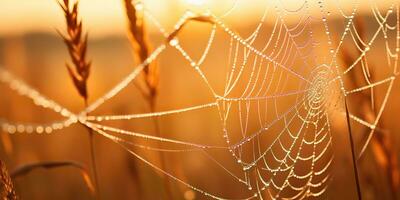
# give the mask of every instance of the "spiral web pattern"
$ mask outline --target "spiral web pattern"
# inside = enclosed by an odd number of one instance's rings
[[[74,113],[43,95],[14,76],[4,68],[0,68],[0,81],[19,94],[30,99],[38,106],[52,110],[65,118],[65,120],[43,124],[23,124],[0,119],[2,130],[9,133],[51,133],[68,127],[79,122],[118,144],[144,163],[174,180],[207,197],[218,199],[229,199],[191,184],[158,167],[134,151],[133,148],[142,148],[147,150],[180,153],[191,151],[203,152],[237,182],[242,184],[246,195],[234,199],[300,199],[320,196],[325,194],[331,177],[329,170],[334,157],[332,151],[331,116],[336,113],[344,114],[342,100],[367,91],[373,94],[376,88],[383,88],[383,96],[376,107],[377,117],[372,122],[350,112],[350,118],[371,131],[361,150],[360,155],[364,152],[383,112],[397,74],[397,68],[400,36],[399,13],[398,5],[394,4],[385,10],[378,10],[378,2],[370,1],[369,9],[377,26],[369,38],[363,40],[355,25],[354,20],[357,16],[360,2],[354,2],[350,12],[343,10],[338,2],[312,1],[301,2],[297,8],[286,8],[284,1],[265,2],[265,10],[254,31],[247,38],[235,32],[224,20],[236,11],[239,0],[232,2],[232,8],[222,15],[217,15],[209,10],[199,15],[189,11],[176,23],[175,31],[196,16],[208,17],[213,23],[207,45],[199,59],[194,59],[181,45],[177,36],[154,49],[150,56],[114,87],[79,113]],[[149,113],[122,115],[87,115],[112,98],[125,88],[140,74],[144,67],[158,58],[168,48],[175,49],[187,62],[187,66],[195,70],[214,97],[214,101],[200,105],[172,110]],[[134,132],[101,124],[105,121],[124,120],[169,116],[203,109],[214,109],[218,110],[222,127],[221,136],[225,138],[226,146],[216,146],[189,142]],[[223,35],[229,39],[229,53],[223,56],[227,59],[227,74],[220,77],[225,80],[224,92],[218,92],[209,81],[202,68],[213,46],[217,34]],[[377,39],[383,40],[385,60],[381,63],[389,71],[382,80],[371,81],[368,56],[370,51],[380,46],[374,45]],[[228,151],[242,170],[239,174],[231,171],[206,152],[209,150]],[[359,55],[352,64],[343,66],[338,57],[345,44],[351,44],[358,50]],[[182,148],[158,148],[137,144],[123,138],[129,136],[174,145]],[[138,3],[136,8],[143,11],[147,19],[154,24],[167,39],[169,34],[145,6]],[[345,80],[356,71],[362,73],[364,85],[356,88],[350,88]],[[343,20],[343,30],[338,32],[329,22],[331,16],[336,11]],[[287,23],[294,16],[296,23]],[[316,7],[319,13],[311,13]]]

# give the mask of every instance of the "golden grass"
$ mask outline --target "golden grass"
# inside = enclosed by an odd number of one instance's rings
[[[0,160],[0,198],[3,200],[16,200],[17,198],[17,196],[11,179],[4,163]]]
[[[88,94],[87,89],[87,82],[90,72],[91,63],[86,59],[88,35],[83,33],[83,28],[82,21],[79,20],[78,14],[79,2],[75,2],[71,8],[69,0],[62,0],[64,1],[58,2],[64,13],[67,26],[67,34],[65,35],[59,32],[68,48],[68,50],[73,66],[66,64],[67,69],[70,76],[73,81],[73,83],[82,98],[84,99],[85,105],[87,105]],[[48,170],[50,169],[66,167],[72,167],[79,170],[84,181],[91,194],[95,195],[98,187],[97,176],[95,168],[94,160],[92,131],[89,129],[92,163],[94,178],[96,185],[94,185],[86,168],[82,164],[72,161],[54,161],[40,162],[28,164],[24,164],[14,170],[10,176],[14,179],[25,175],[35,170],[40,168]],[[0,160],[1,174],[0,197],[4,199],[16,199],[15,191],[12,184],[11,179],[3,163]],[[4,138],[2,138],[4,143]]]
[[[151,48],[143,17],[143,13],[136,9],[136,8],[132,1],[128,0],[123,0],[124,5],[126,13],[128,25],[128,32],[130,39],[134,52],[134,56],[139,63],[143,63],[147,58],[150,54]],[[144,67],[142,72],[144,79],[144,87],[137,82],[135,84],[139,91],[148,103],[150,108],[150,111],[153,112],[156,110],[156,103],[158,90],[159,78],[159,70],[158,66],[156,62],[152,62]],[[169,181],[167,177],[163,176],[163,182],[167,200],[168,199],[173,199],[173,193]],[[166,170],[167,167],[165,155],[161,151],[159,154],[161,167],[160,165],[161,170]],[[157,136],[161,136],[161,134],[158,122],[156,118],[153,118],[154,125],[155,131]],[[136,169],[133,173],[137,173]],[[138,177],[137,174],[133,176]]]
[[[91,65],[91,62],[86,60],[88,38],[88,34],[83,32],[83,27],[82,22],[79,18],[78,7],[79,9],[79,1],[77,1],[70,6],[69,0],[64,0],[58,3],[64,12],[66,22],[67,30],[67,35],[60,34],[64,40],[65,44],[67,45],[71,60],[74,66],[74,68],[67,64],[66,65],[70,76],[76,88],[81,96],[84,100],[84,105],[87,106],[88,102],[87,81],[89,77]],[[94,149],[94,145],[93,130],[88,127],[86,127],[89,133],[90,151],[93,175],[94,180],[97,193],[100,193],[99,186],[98,177],[96,167],[96,162]],[[101,195],[97,195],[98,198]]]
[[[81,96],[87,101],[88,96],[87,91],[87,80],[89,76],[91,63],[86,60],[88,33],[84,34],[82,30],[82,23],[79,19],[78,11],[79,3],[78,1],[73,4],[72,9],[70,6],[69,0],[64,0],[61,2],[59,2],[61,8],[63,9],[66,21],[67,27],[67,35],[60,34],[63,38],[66,45],[67,45],[68,49],[74,68],[73,68],[68,64],[66,64],[69,73],[72,79],[74,84],[78,91]]]
[[[126,13],[128,29],[128,33],[134,52],[134,56],[139,63],[142,63],[146,60],[150,53],[152,48],[150,44],[142,11],[136,9],[136,5],[130,0],[123,0]],[[135,81],[135,85],[148,103],[151,112],[156,112],[156,104],[159,82],[159,67],[157,62],[153,62],[144,67],[143,74],[144,80],[144,87]],[[209,16],[194,16],[188,18],[178,27],[168,35],[166,42],[168,42],[176,37],[186,24],[191,21],[195,21],[209,23],[213,24],[214,22]],[[173,199],[173,195],[172,188],[167,177],[163,177],[165,190],[167,199]],[[163,152],[160,152],[161,170],[166,170],[167,164],[165,156]],[[153,117],[155,131],[157,136],[161,136],[159,125],[157,119]]]
[[[79,0],[71,5],[70,0],[62,0],[59,4],[64,13],[67,27],[66,34],[60,33],[68,49],[71,61],[71,64],[66,64],[67,69],[75,87],[87,105],[88,97],[87,84],[90,73],[91,63],[87,58],[88,38],[88,34],[83,31],[83,26],[82,22],[79,18]],[[396,200],[400,185],[400,175],[398,165],[398,154],[390,136],[384,129],[382,121],[371,142],[373,154],[378,165],[384,170],[394,198]],[[142,63],[147,59],[152,50],[142,13],[136,9],[134,4],[129,0],[123,0],[127,18],[128,32],[137,62]],[[13,172],[12,177],[22,176],[38,168],[42,168],[49,169],[63,167],[73,167],[79,169],[86,184],[89,190],[94,194],[99,193],[99,187],[95,162],[92,130],[88,129],[90,139],[91,155],[95,186],[91,180],[88,171],[80,164],[72,161],[50,162],[43,162],[24,165]],[[160,76],[157,61],[146,65],[142,73],[143,77],[141,84],[136,85],[143,96],[148,103],[151,112],[156,111],[156,105],[157,95],[159,91],[159,82]],[[0,184],[0,196],[9,199],[16,199],[15,191],[10,178],[4,165],[0,160],[2,186]],[[361,113],[365,119],[372,121],[376,118],[376,114],[374,110],[373,93],[362,92],[360,98],[360,104],[363,109]],[[206,16],[193,16],[188,18],[167,36],[166,42],[170,41],[176,37],[189,21],[193,21],[214,24],[213,18]],[[345,45],[341,51],[340,58],[346,66],[351,66],[360,55],[354,55]],[[363,78],[353,70],[349,71],[351,84],[356,88],[361,87],[359,80]],[[361,19],[357,18],[355,22],[358,32],[365,41],[366,29]],[[168,178],[164,177],[164,187],[168,199],[174,199]],[[160,151],[161,165],[161,169],[166,170],[166,163],[165,156]],[[157,136],[161,135],[156,117],[154,119],[154,124]],[[350,139],[352,140],[349,115],[346,101],[346,107],[347,121],[349,124]],[[357,166],[354,162],[355,170],[357,172]],[[370,79],[374,78],[372,71]],[[371,64],[369,68],[374,68]],[[356,186],[360,187],[359,182]],[[352,141],[352,149],[354,146]]]
[[[151,48],[143,17],[143,13],[136,10],[135,5],[129,0],[124,0],[124,7],[125,7],[128,24],[128,32],[134,52],[135,59],[141,63],[145,61],[150,54]],[[153,109],[155,103],[155,99],[157,95],[158,86],[159,80],[159,69],[157,63],[153,62],[144,67],[143,71],[145,86],[145,88],[138,86],[140,91],[149,102],[152,109]]]

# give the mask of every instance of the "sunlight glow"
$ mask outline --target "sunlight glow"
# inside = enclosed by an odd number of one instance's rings
[[[191,5],[200,6],[204,5],[206,2],[206,0],[185,0],[186,2],[187,3]]]

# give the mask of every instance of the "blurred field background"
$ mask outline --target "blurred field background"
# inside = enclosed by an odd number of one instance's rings
[[[56,30],[64,30],[63,15],[55,0],[0,0],[0,65],[5,67],[46,96],[76,112],[83,108],[83,104],[68,75],[65,64],[69,59],[67,50],[61,38],[57,34]],[[127,75],[138,63],[132,55],[132,50],[126,31],[126,21],[122,2],[118,0],[81,0],[81,16],[85,28],[89,33],[88,58],[93,62],[88,87],[90,103],[103,94]],[[159,174],[112,142],[95,134],[97,166],[102,199],[163,199],[164,188]],[[72,160],[83,164],[90,170],[88,139],[86,129],[79,125],[74,126],[49,134],[20,134],[8,135],[1,131],[0,159],[4,161],[10,171],[24,164],[41,161]],[[173,48],[168,48],[157,60],[160,71],[159,93],[156,107],[157,111],[170,110],[213,102],[211,94],[198,75],[182,57]],[[91,195],[78,172],[73,167],[48,170],[39,170],[14,180],[18,195],[22,199],[91,199]],[[208,192],[231,197],[243,196],[243,190],[237,182],[223,172],[203,154],[194,152],[167,154],[167,171]],[[218,111],[211,108],[159,118],[161,133],[163,137],[205,144],[224,145]],[[356,199],[356,193],[346,123],[344,116],[336,116],[333,125],[333,138],[335,161],[332,170],[333,179],[325,198],[334,199]],[[0,84],[0,117],[13,121],[43,123],[61,119],[56,113],[34,106],[27,98],[19,96],[4,84]],[[365,199],[394,199],[387,176],[370,146],[359,164],[361,185]],[[226,60],[230,40],[226,35],[218,33],[204,65],[203,70],[217,91],[222,91],[227,71]],[[149,112],[148,106],[134,86],[130,85],[117,96],[98,109],[92,114],[124,114]],[[264,1],[253,0],[238,4],[239,8],[225,20],[238,33],[245,35],[254,30],[263,11]],[[203,7],[194,5],[182,0],[165,1],[159,0],[145,0],[144,3],[168,30],[172,30],[172,26],[187,9],[201,11]],[[400,141],[398,117],[400,110],[400,84],[396,81],[391,95],[380,123],[388,133],[398,160],[400,149],[398,145]],[[192,55],[200,55],[206,44],[211,28],[210,24],[190,23],[179,36],[182,46]],[[138,119],[140,120],[116,121],[111,124],[127,130],[154,135],[154,129],[151,119]],[[377,77],[385,77],[391,71],[378,63],[385,57],[382,35],[377,40],[369,57],[370,62],[375,64]],[[206,199],[206,198],[171,180],[175,199]],[[377,25],[370,13],[370,5],[361,3],[359,12],[364,21],[369,36],[376,30]],[[214,151],[210,153],[228,168],[238,171],[229,153]],[[343,30],[344,21],[341,15],[333,13],[328,24],[336,28],[332,35],[339,35]],[[156,47],[165,41],[155,27],[148,25],[152,46]],[[226,0],[209,3],[216,13],[223,13],[233,2]],[[361,139],[365,137],[365,129],[353,122],[357,149],[362,147]],[[138,149],[139,154],[151,161],[159,164],[159,158],[154,152]],[[378,1],[381,9],[385,11],[392,2]],[[354,108],[359,102],[355,100],[350,103],[350,109],[354,112],[363,112]],[[352,3],[338,2],[346,10],[351,10]],[[377,103],[384,94],[385,87],[377,91]],[[134,137],[133,142],[143,144],[147,142]],[[290,23],[296,22],[296,18],[289,18]],[[317,52],[323,58],[325,52]],[[316,36],[323,40],[320,32]],[[400,198],[399,190],[396,197]]]

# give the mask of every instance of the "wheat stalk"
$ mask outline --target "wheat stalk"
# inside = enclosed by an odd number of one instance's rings
[[[140,63],[144,62],[147,58],[150,52],[151,48],[143,18],[143,14],[138,11],[133,3],[129,0],[123,0],[124,6],[125,7],[128,24],[128,31],[131,43],[134,51],[134,55]],[[145,98],[149,105],[151,113],[156,110],[156,103],[158,90],[159,76],[159,70],[158,66],[156,62],[152,62],[145,66],[142,73],[144,78],[145,87],[144,88],[135,82],[135,84],[144,98]],[[165,192],[168,199],[173,199],[173,193],[170,186],[169,180],[164,175],[163,179]],[[164,170],[166,169],[166,159],[164,154],[160,152],[161,169]],[[157,118],[153,118],[156,135],[159,136],[161,135],[159,126]]]
[[[58,3],[63,10],[65,17],[67,28],[67,35],[60,34],[68,48],[73,67],[67,63],[66,66],[76,88],[83,99],[86,107],[88,105],[88,101],[87,82],[90,72],[91,62],[86,59],[87,48],[88,38],[88,34],[83,32],[83,27],[82,22],[79,18],[78,7],[79,9],[79,1],[77,1],[70,6],[69,0],[64,0]],[[94,143],[93,132],[91,128],[87,128],[89,134],[91,162],[92,162],[92,170],[94,175],[95,185],[97,193],[99,193],[99,188],[98,177],[96,167],[96,162],[94,150]],[[100,195],[96,195],[99,197]]]
[[[124,6],[126,11],[126,15],[128,19],[128,23],[129,35],[134,51],[134,55],[138,61],[143,62],[148,58],[151,48],[143,18],[142,12],[139,12],[130,0],[124,0]],[[157,95],[159,79],[159,72],[158,68],[157,63],[153,62],[145,66],[143,70],[144,80],[146,87],[144,88],[139,86],[139,89],[146,99],[151,102],[151,106],[154,107],[155,100]]]
[[[3,200],[16,200],[17,198],[17,197],[12,181],[10,177],[7,169],[4,163],[0,160],[0,198]]]
[[[74,68],[69,65],[68,63],[66,64],[69,74],[72,79],[75,86],[81,96],[82,96],[86,102],[88,97],[87,88],[87,80],[89,76],[91,63],[86,60],[87,44],[88,35],[87,33],[83,36],[82,26],[82,22],[78,18],[78,11],[79,3],[78,1],[73,4],[71,9],[69,5],[69,0],[63,0],[63,3],[59,2],[60,7],[63,9],[66,21],[67,27],[67,35],[60,34],[64,40],[65,44],[67,45],[68,49]]]
[[[128,27],[130,40],[134,50],[134,55],[142,64],[148,56],[150,52],[151,48],[143,18],[143,13],[139,12],[136,8],[134,4],[131,0],[123,0],[125,8],[128,21]],[[147,101],[150,107],[150,112],[155,112],[156,108],[156,102],[158,90],[159,74],[158,66],[156,62],[154,62],[149,64],[144,68],[143,73],[144,78],[145,86],[144,88],[136,83],[135,85],[139,90],[142,95]],[[201,16],[192,16],[187,18],[172,32],[167,36],[166,42],[168,43],[178,35],[187,23],[191,21],[195,21],[214,24],[215,23],[210,16]],[[173,199],[172,193],[168,180],[164,178],[164,183],[166,190],[168,199]],[[161,169],[165,171],[166,164],[165,157],[162,152],[160,152],[161,164]],[[156,118],[153,118],[154,120],[155,131],[158,137],[161,135],[160,130],[158,122]],[[136,5],[140,5],[139,1]]]

